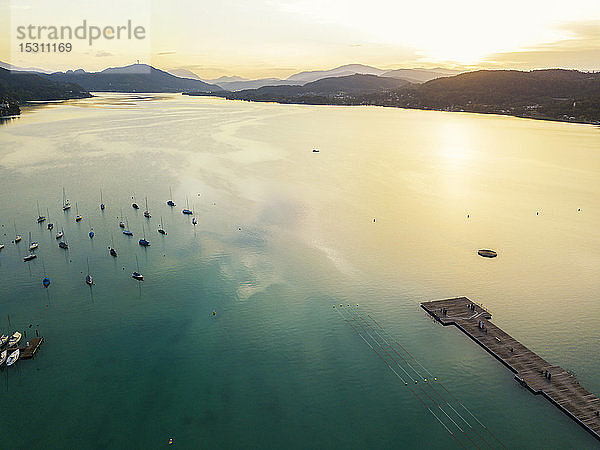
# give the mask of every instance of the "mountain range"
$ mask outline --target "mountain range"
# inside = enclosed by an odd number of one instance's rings
[[[502,114],[530,118],[568,121],[600,124],[600,73],[555,69],[527,71],[503,70],[490,71],[484,70],[438,78],[422,83],[413,83],[401,78],[372,75],[354,75],[326,78],[300,86],[291,85],[281,86],[271,86],[232,92],[225,91],[215,94],[228,99],[254,101],[305,104],[357,105],[371,105],[421,109]],[[205,95],[201,93],[190,93],[190,95]]]
[[[325,78],[349,76],[357,74],[372,75],[395,78],[401,78],[414,83],[422,83],[440,77],[456,75],[461,72],[453,70],[440,68],[432,69],[406,69],[386,70],[362,64],[348,64],[328,70],[305,71],[294,74],[284,79],[275,78],[249,79],[235,76],[231,77],[221,77],[214,79],[204,79],[205,82],[218,85],[225,90],[232,91],[239,91],[249,89],[256,89],[265,86],[298,85],[302,85]],[[171,69],[169,72],[177,76],[184,76],[188,78],[201,79],[189,69]]]

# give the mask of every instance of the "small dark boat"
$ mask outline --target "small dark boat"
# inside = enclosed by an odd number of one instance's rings
[[[61,228],[61,232],[60,230],[56,235],[56,239],[59,239],[63,237],[64,236],[64,232]]]
[[[121,228],[125,228],[125,223],[121,221],[120,223],[119,221],[119,227]]]
[[[161,216],[161,221],[158,229],[158,233],[163,234],[161,235],[165,235],[167,234],[163,227],[163,223],[162,223],[163,221]]]
[[[123,234],[129,236],[133,236],[133,233],[129,230],[125,230],[124,229]]]
[[[111,247],[109,251],[111,256],[116,257],[117,257],[117,253],[115,249]]]
[[[150,242],[148,240],[144,239],[140,239],[139,241],[139,245],[147,247],[148,246],[150,246]]]
[[[39,207],[39,202],[37,202],[37,206],[38,214],[37,223],[41,223],[45,221],[46,219],[46,217],[41,215]]]
[[[64,241],[60,241],[58,245],[60,247],[58,248],[64,249],[68,249],[68,243]]]
[[[47,229],[50,230],[52,230],[54,225],[53,223],[48,223],[47,225]]]
[[[105,208],[105,204],[103,203],[102,194],[102,189],[100,189],[100,208],[103,212]]]
[[[319,153],[320,152],[319,149],[315,148],[313,148],[312,152],[315,153]]]
[[[135,209],[139,209],[139,207],[136,203],[132,203],[132,207]]]
[[[493,258],[497,256],[497,252],[494,251],[489,249],[480,249],[479,251],[478,249],[478,254],[483,257],[489,258]]]
[[[170,188],[170,196],[171,200],[169,200],[166,202],[168,206],[169,206],[173,207],[177,205],[173,202],[172,198],[173,198],[172,194],[172,190],[170,186],[169,190]]]
[[[93,238],[95,234],[92,228],[88,234],[90,238]]]
[[[146,205],[146,209],[143,214],[145,216],[143,217],[150,218],[151,216],[148,207],[148,201],[147,196],[145,200]]]
[[[192,218],[192,224],[195,225],[197,224],[197,220],[194,216],[194,218]]]
[[[87,264],[88,272],[85,277],[85,283],[91,286],[93,283],[93,279],[91,275],[90,276],[89,262],[89,258],[87,258]]]
[[[50,279],[46,277],[42,280],[43,287],[47,288],[48,286],[49,288],[50,283]]]
[[[186,208],[182,210],[182,213],[185,215],[191,215],[194,213],[189,209],[189,205],[187,197],[186,198]]]

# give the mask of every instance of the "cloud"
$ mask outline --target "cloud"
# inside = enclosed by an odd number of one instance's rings
[[[103,51],[98,51],[95,56],[98,57],[102,57],[113,56],[113,54],[109,52]]]
[[[489,56],[483,61],[482,66],[495,67],[501,68],[506,67],[526,69],[554,67],[571,68],[578,68],[588,70],[600,70],[600,21],[580,21],[561,24],[558,28],[567,36],[563,39],[512,52],[497,53]]]

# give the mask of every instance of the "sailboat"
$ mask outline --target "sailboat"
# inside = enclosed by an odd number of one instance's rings
[[[128,222],[127,220],[127,225],[126,229],[123,230],[123,234],[129,236],[133,236],[133,232],[130,231],[128,226]]]
[[[147,240],[146,239],[145,234],[145,230],[144,225],[142,225],[144,238],[139,240],[139,245],[143,246],[145,247],[150,246],[150,242]]]
[[[9,355],[6,361],[6,367],[12,366],[13,364],[17,362],[17,359],[19,359],[19,355],[21,354],[21,350],[17,349]]]
[[[42,281],[42,284],[44,288],[48,288],[50,284],[51,283],[49,278],[46,276],[45,265],[42,260],[42,264],[44,275],[44,277]]]
[[[4,334],[0,336],[0,347],[4,346],[8,341],[9,340],[9,336]]]
[[[125,228],[125,224],[122,220],[123,216],[123,211],[121,207],[121,216],[120,214],[121,221],[119,223],[119,227],[121,228]]]
[[[63,186],[63,204],[62,208],[64,212],[65,211],[70,210],[71,206],[67,198],[66,199],[65,190]]]
[[[105,204],[103,202],[102,193],[102,189],[100,189],[100,208],[103,212],[105,208]]]
[[[38,256],[34,253],[31,252],[36,248],[37,248],[37,243],[31,243],[31,233],[29,233],[29,239],[30,243],[28,248],[30,253],[29,253],[23,258],[24,262],[26,262],[36,258]]]
[[[182,210],[182,213],[186,215],[192,215],[193,213],[189,208],[189,204],[187,196],[186,197],[186,208]]]
[[[87,258],[87,264],[88,272],[85,277],[85,283],[91,286],[93,283],[93,279],[89,272],[90,272],[89,265],[89,258]]]
[[[148,209],[148,200],[146,196],[146,209],[143,214],[144,214],[144,217],[148,218],[152,217],[151,216]]]
[[[9,355],[6,362],[6,367],[11,366],[19,359],[20,353],[20,351],[21,350],[17,349]]]
[[[76,210],[77,214],[75,220],[77,222],[78,222],[82,220],[82,216],[80,215],[78,209],[78,205],[76,201]]]
[[[56,234],[56,238],[57,240],[62,238],[64,235],[64,231],[61,227],[61,231],[57,232]]]
[[[17,243],[21,241],[22,240],[22,236],[18,234],[17,235],[16,226],[16,221],[14,221],[15,237],[14,242]]]
[[[37,208],[38,214],[37,223],[41,223],[45,221],[46,219],[46,217],[41,215],[39,205],[39,201],[37,201]]]
[[[170,192],[170,200],[166,201],[167,205],[172,207],[176,206],[172,199],[173,198],[172,194],[172,190],[170,186],[169,188]]]
[[[22,338],[22,334],[19,332],[17,331],[13,333],[13,334],[9,339],[8,343],[8,347],[12,347],[16,345],[21,339]]]
[[[161,216],[160,226],[159,224],[158,232],[163,235],[165,235],[168,233],[164,230],[163,225],[163,220]]]
[[[114,238],[111,232],[111,241],[112,245],[113,246],[109,247],[109,252],[111,256],[116,257],[117,257],[117,253],[114,247]]]
[[[54,225],[53,223],[49,222],[47,225],[47,229],[50,230],[52,230]],[[49,212],[47,208],[47,214],[48,220],[50,220],[49,217]]]
[[[136,196],[132,196],[132,198],[134,201],[132,204],[132,207],[135,209],[139,209],[139,207],[135,201],[135,197]]]
[[[31,232],[29,232],[29,250],[32,251],[38,248],[39,244],[37,241],[32,242],[31,239]]]
[[[132,274],[132,278],[133,278],[139,281],[143,281],[144,279],[143,275],[139,272],[139,263],[137,255],[136,254],[136,259],[137,271],[134,271]]]

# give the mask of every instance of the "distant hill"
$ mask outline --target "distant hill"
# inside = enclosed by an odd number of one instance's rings
[[[206,83],[199,80],[178,77],[145,64],[135,64],[127,66],[106,69],[100,72],[87,72],[80,69],[75,71],[59,72],[48,75],[49,78],[55,81],[76,83],[88,90],[94,92],[182,92],[186,91],[211,92],[223,90],[219,86]]]
[[[527,72],[508,70],[470,72],[451,77],[436,79],[399,93],[396,106],[406,106],[429,109],[460,110],[475,112],[507,114],[526,117],[591,122],[600,121],[600,73],[590,73],[573,70],[550,69]]]
[[[266,78],[262,79],[250,80],[226,81],[216,81],[215,83],[221,87],[225,90],[232,91],[237,91],[251,89],[256,89],[265,86],[295,85],[295,83],[285,80],[274,78]]]
[[[434,69],[430,70],[426,69],[397,69],[389,71],[383,73],[382,76],[406,79],[418,83],[423,83],[437,78],[457,75],[460,72],[446,69]]]
[[[258,88],[239,91],[218,93],[217,95],[230,99],[257,101],[272,101],[284,103],[291,103],[328,104],[342,102],[344,98],[352,97],[359,94],[365,95],[397,89],[410,83],[406,81],[394,78],[386,78],[373,75],[354,75],[325,78],[299,86],[290,85],[274,86],[266,86]]]
[[[303,84],[325,78],[345,76],[357,74],[381,75],[386,71],[375,67],[359,64],[348,64],[328,70],[307,71],[298,73],[291,76],[286,79],[291,84]]]
[[[80,86],[74,83],[50,80],[44,75],[26,72],[12,72],[0,67],[0,116],[19,114],[19,106],[29,101],[60,100],[91,97],[90,93]]]
[[[579,122],[600,124],[600,72],[591,73],[572,70],[549,69],[525,72],[511,70],[479,71],[438,78],[422,83],[412,83],[406,80],[372,75],[356,75],[326,78],[300,86],[267,86],[256,89],[233,92],[224,92],[217,94],[225,98],[252,101],[309,104],[370,105],[423,109],[501,114],[530,118]]]

